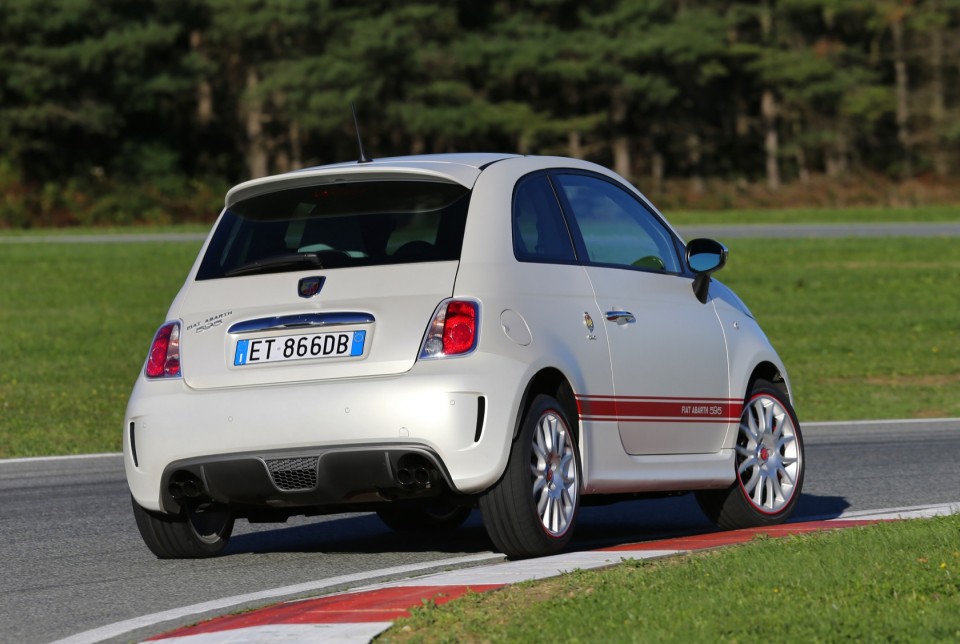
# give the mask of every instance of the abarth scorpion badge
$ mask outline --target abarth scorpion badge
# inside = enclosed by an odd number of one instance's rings
[[[325,281],[325,277],[318,277],[311,277],[303,278],[299,281],[298,290],[298,295],[302,298],[309,298],[314,296],[319,293]]]

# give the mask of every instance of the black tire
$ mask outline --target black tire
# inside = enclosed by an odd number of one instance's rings
[[[513,444],[506,469],[501,479],[479,499],[486,529],[496,548],[513,558],[537,557],[557,553],[567,545],[574,531],[580,505],[582,474],[576,437],[560,404],[551,396],[537,395],[522,422],[519,434]]]
[[[437,533],[453,531],[460,527],[470,514],[471,509],[443,501],[413,504],[403,503],[397,503],[384,506],[377,510],[378,517],[390,528],[399,532],[428,533]]]
[[[737,437],[734,482],[728,489],[701,491],[696,494],[697,501],[705,514],[722,529],[728,530],[776,525],[784,522],[791,516],[801,495],[805,466],[803,442],[799,424],[794,409],[782,390],[765,381],[757,381],[746,398]]]
[[[226,546],[232,533],[234,522],[232,515],[224,507],[210,506],[202,509],[186,510],[177,515],[155,513],[142,508],[135,500],[131,499],[136,523],[145,544],[160,559],[192,559],[213,557],[219,554]]]

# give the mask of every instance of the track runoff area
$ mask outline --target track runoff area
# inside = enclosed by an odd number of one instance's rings
[[[218,617],[151,637],[145,641],[199,644],[237,644],[250,642],[279,643],[328,641],[365,643],[389,628],[395,620],[409,615],[409,610],[429,600],[440,606],[469,592],[488,592],[514,583],[557,576],[569,571],[607,567],[632,559],[654,559],[748,542],[759,535],[775,538],[798,534],[868,525],[884,521],[921,518],[960,513],[960,503],[943,504],[846,513],[837,518],[805,521],[764,528],[701,534],[619,545],[596,550],[573,552],[530,560],[509,561],[484,565],[471,565],[503,558],[496,553],[483,553],[448,560],[368,572],[364,574],[281,588],[261,593],[244,595],[145,616],[92,630],[60,640],[54,644],[96,642],[192,615],[198,615],[252,601],[261,601],[353,583],[363,583],[364,579],[418,573],[417,568],[461,566],[456,569],[375,584],[313,598],[285,601],[245,613]]]

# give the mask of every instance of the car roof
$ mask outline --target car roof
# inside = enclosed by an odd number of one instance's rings
[[[318,166],[252,180],[237,185],[228,192],[225,199],[225,206],[229,207],[236,202],[258,195],[285,189],[330,182],[361,179],[370,180],[393,178],[401,176],[412,179],[451,181],[471,189],[482,170],[491,164],[506,159],[515,158],[520,155],[498,153],[459,153],[404,156],[378,159],[363,163],[357,161]]]

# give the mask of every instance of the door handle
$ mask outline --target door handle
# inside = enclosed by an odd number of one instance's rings
[[[619,325],[623,325],[636,322],[635,317],[631,312],[616,310],[614,311],[609,311],[605,314],[607,321],[615,322]]]

